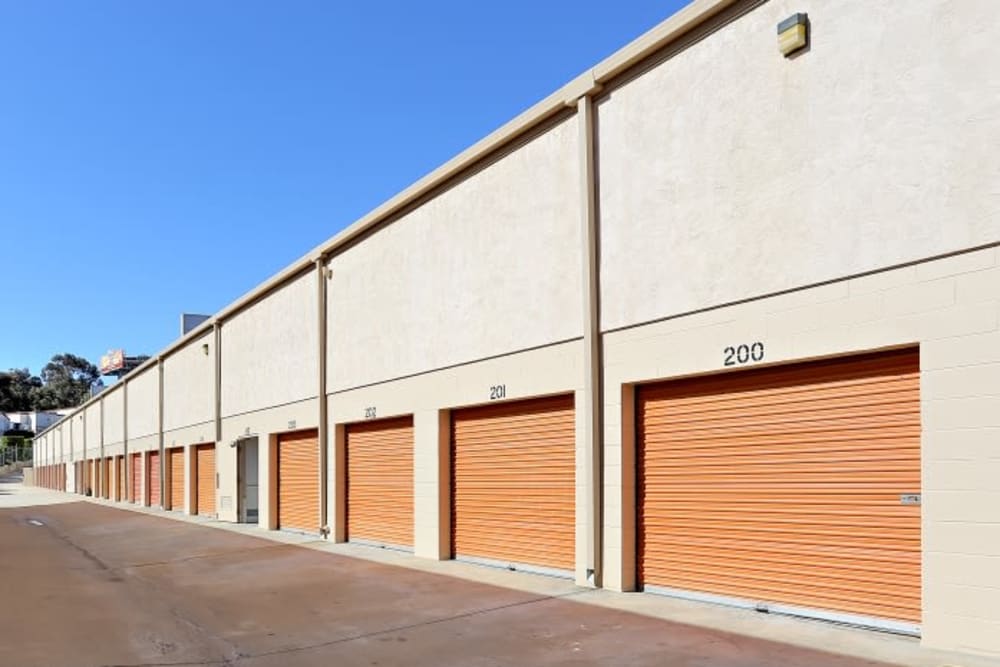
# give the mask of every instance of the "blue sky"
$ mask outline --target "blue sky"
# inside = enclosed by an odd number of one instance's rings
[[[154,353],[177,337],[180,312],[215,312],[327,238],[686,4],[678,0],[612,3],[581,0],[487,3],[428,0],[422,3],[211,1],[28,2],[0,0],[0,238],[3,244],[3,324],[0,328],[0,368],[28,367],[36,374],[54,353],[71,352],[96,360],[107,348],[124,347],[128,353]]]

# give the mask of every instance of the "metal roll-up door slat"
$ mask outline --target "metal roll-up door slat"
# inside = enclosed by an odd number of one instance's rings
[[[152,506],[159,506],[161,501],[160,494],[160,453],[153,451],[148,453],[147,460],[147,468],[146,475],[149,503]]]
[[[402,546],[413,546],[413,421],[411,416],[349,425],[346,432],[347,502],[347,530],[349,539],[360,539]]]
[[[455,557],[468,557],[571,571],[575,563],[575,422],[573,396],[568,395],[457,410],[452,413],[452,544]]]
[[[196,458],[197,480],[196,494],[197,514],[202,515],[215,515],[215,444],[207,444],[196,447]]]
[[[818,616],[885,620],[885,627],[916,627],[921,617],[921,545],[920,506],[901,504],[902,494],[920,494],[920,405],[918,352],[909,349],[660,383],[639,388],[637,400],[638,443],[639,577],[643,585],[817,611]]]
[[[131,494],[131,501],[134,503],[141,503],[141,453],[131,454],[131,465],[129,469]]]
[[[168,463],[170,470],[170,510],[183,511],[185,508],[184,498],[185,478],[185,460],[183,447],[167,449]]]
[[[278,527],[313,532],[319,531],[319,469],[318,432],[314,430],[279,435],[277,443],[278,478]]]

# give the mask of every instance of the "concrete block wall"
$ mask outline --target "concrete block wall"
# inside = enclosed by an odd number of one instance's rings
[[[1000,617],[1000,587],[993,573],[1000,558],[1000,542],[995,513],[1000,494],[1000,402],[1000,268],[996,246],[953,256],[839,281],[604,334],[605,456],[605,587],[633,591],[635,584],[635,433],[633,395],[637,383],[723,371],[723,347],[756,340],[765,343],[765,364],[792,362],[916,344],[920,347],[922,424],[923,640],[927,645],[983,652],[1000,652]]]

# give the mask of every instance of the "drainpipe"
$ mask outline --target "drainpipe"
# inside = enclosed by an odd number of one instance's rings
[[[165,463],[163,421],[164,393],[164,375],[163,356],[157,357],[158,385],[158,423],[157,428],[158,432],[159,460],[160,473],[159,477],[160,495],[160,507],[165,509],[165,472],[166,468]]]
[[[602,342],[600,329],[599,244],[595,162],[594,158],[595,132],[593,96],[600,91],[601,85],[595,82],[594,86],[583,96],[575,100],[579,130],[581,218],[581,236],[584,246],[582,266],[584,339],[584,380],[585,410],[584,440],[587,453],[585,461],[586,478],[589,489],[587,508],[587,574],[589,582],[599,588],[602,584],[603,514],[603,439]]]
[[[97,487],[94,497],[99,497],[103,498],[103,490],[107,482],[105,473],[104,450],[105,431],[104,424],[105,421],[104,400],[103,394],[98,402],[100,423],[99,428],[99,459],[95,467],[97,469],[95,477],[98,480]]]
[[[327,390],[327,285],[328,275],[322,255],[316,261],[318,311],[318,385],[319,413],[318,434],[320,489],[320,532],[323,538],[328,538],[330,533],[328,514],[329,482],[328,477],[328,452],[329,438],[328,429]]]
[[[125,489],[120,490],[119,496],[127,501],[135,501],[132,497],[132,487],[131,480],[136,473],[132,468],[131,458],[129,454],[128,419],[128,381],[123,377],[121,381],[122,382],[123,404],[123,446],[124,454],[123,461],[125,472]]]
[[[222,441],[221,398],[222,367],[221,352],[221,341],[222,335],[221,330],[222,326],[221,322],[217,321],[213,323],[213,340],[215,355],[214,382],[214,413],[215,435],[214,440],[218,443]]]
[[[88,454],[87,449],[87,424],[86,411],[84,408],[81,412],[82,433],[81,436],[83,466],[83,484],[82,489],[83,495],[86,495],[87,489],[89,482],[87,467]]]

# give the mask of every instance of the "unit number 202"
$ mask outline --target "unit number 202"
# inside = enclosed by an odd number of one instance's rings
[[[752,362],[758,362],[764,360],[764,346],[762,342],[758,341],[751,344],[741,344],[737,346],[728,346],[724,348],[724,366],[732,366],[746,364]]]

